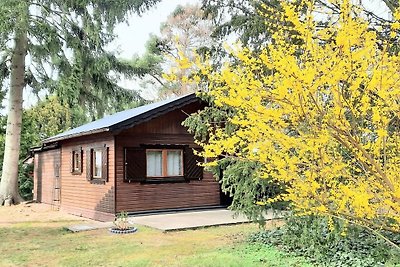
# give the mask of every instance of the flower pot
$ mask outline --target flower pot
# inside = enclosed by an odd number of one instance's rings
[[[127,234],[134,233],[138,230],[136,229],[138,228],[132,227],[128,229],[109,228],[109,231],[114,234]]]

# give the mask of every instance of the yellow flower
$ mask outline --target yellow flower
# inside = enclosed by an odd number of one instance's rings
[[[400,172],[400,132],[396,130],[396,115],[400,114],[400,74],[399,70],[400,57],[388,44],[379,40],[377,34],[371,30],[365,18],[357,13],[356,1],[335,1],[341,9],[338,16],[327,14],[327,25],[324,29],[318,28],[318,19],[313,17],[319,7],[314,6],[314,1],[304,1],[302,8],[298,8],[296,1],[280,1],[283,10],[274,10],[273,16],[282,20],[276,25],[271,25],[272,39],[261,52],[256,53],[240,44],[225,48],[236,59],[234,63],[226,62],[221,69],[214,69],[210,60],[203,61],[197,56],[194,63],[182,54],[176,64],[182,69],[190,68],[195,65],[206,80],[207,94],[212,97],[216,106],[230,111],[231,116],[222,123],[209,123],[208,140],[200,144],[204,151],[202,155],[214,159],[224,155],[259,163],[262,167],[258,174],[260,178],[272,179],[285,186],[286,192],[278,197],[253,203],[259,205],[283,200],[291,202],[294,208],[304,214],[318,214],[344,217],[366,225],[389,220],[400,226],[400,180],[398,176]],[[391,37],[396,37],[396,30],[400,29],[400,13],[395,11]],[[190,82],[201,83],[200,77],[188,75],[184,80]],[[205,165],[216,166],[216,160],[211,160]],[[299,33],[293,41],[292,32]],[[167,77],[174,78],[174,70]],[[267,76],[264,70],[270,70]],[[332,221],[330,227],[335,227]]]

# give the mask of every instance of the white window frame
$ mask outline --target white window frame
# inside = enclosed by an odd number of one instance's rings
[[[101,179],[102,177],[103,156],[102,153],[103,153],[102,149],[94,148],[92,150],[92,175],[93,179]],[[99,175],[96,175],[96,161],[97,157],[96,156],[96,152],[99,152],[100,159],[100,164],[99,171],[100,171]]]
[[[148,161],[148,152],[161,152],[162,154],[162,164],[161,168],[162,168],[161,172],[161,176],[149,176],[147,172],[147,167],[146,170],[146,177],[151,178],[157,178],[176,177],[183,177],[184,175],[184,164],[183,149],[166,149],[162,148],[158,149],[157,148],[153,149],[146,149],[146,165]],[[180,152],[181,156],[181,166],[180,175],[169,176],[168,173],[168,155],[167,157],[169,151],[176,151]]]

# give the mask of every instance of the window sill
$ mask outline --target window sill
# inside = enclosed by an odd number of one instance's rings
[[[90,179],[90,183],[93,184],[104,184],[102,185],[106,184],[106,181],[104,179],[94,178],[91,180]]]
[[[183,177],[166,177],[164,178],[148,178],[144,181],[141,182],[141,184],[154,184],[171,183],[186,183],[190,182]]]
[[[83,173],[80,171],[74,171],[70,173],[73,175],[80,175]]]

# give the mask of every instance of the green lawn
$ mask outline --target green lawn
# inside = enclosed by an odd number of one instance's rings
[[[5,227],[0,227],[0,266],[214,266],[311,266],[302,259],[285,255],[273,248],[247,243],[246,239],[249,234],[258,230],[257,225],[247,224],[232,226],[215,227],[203,229],[165,233],[145,227],[140,227],[137,233],[129,235],[112,235],[106,229],[77,233],[71,233],[63,228],[69,222],[29,222],[27,223],[20,223]]]

